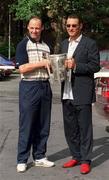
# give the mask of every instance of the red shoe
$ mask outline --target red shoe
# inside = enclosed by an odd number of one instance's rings
[[[81,163],[80,170],[81,174],[86,174],[90,172],[91,170],[91,168],[89,164],[84,164],[86,163],[82,164]]]
[[[68,168],[73,167],[78,164],[78,161],[74,159],[71,160],[63,164],[63,168]]]

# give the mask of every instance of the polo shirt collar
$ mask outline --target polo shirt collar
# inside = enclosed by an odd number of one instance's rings
[[[37,41],[34,39],[29,35],[27,37],[34,43],[42,43],[42,38],[41,38],[39,39],[41,40]]]

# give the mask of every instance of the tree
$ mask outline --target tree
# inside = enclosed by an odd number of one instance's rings
[[[0,35],[4,36],[3,37],[3,40],[4,42],[7,41],[8,35],[8,31],[9,17],[9,5],[15,2],[15,0],[4,0],[6,1],[2,0],[0,2],[0,24],[2,28],[0,30]]]
[[[86,23],[87,27],[87,30],[94,32],[102,32],[106,30],[106,28],[108,29],[107,25],[106,27],[107,22],[106,19],[109,15],[109,5],[108,0],[64,0],[21,0],[23,1],[19,0],[12,5],[11,8],[11,10],[16,13],[15,14],[16,19],[20,19],[24,21],[28,20],[30,16],[35,15],[39,15],[45,18],[45,17],[49,16],[49,18],[55,17],[57,20],[58,28],[57,39],[57,48],[58,47],[58,42],[60,41],[64,30],[62,26],[63,17],[73,12],[78,12],[83,18]],[[58,48],[55,50],[57,51],[59,49]]]

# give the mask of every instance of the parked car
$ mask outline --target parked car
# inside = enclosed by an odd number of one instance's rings
[[[102,68],[106,68],[104,67],[109,68],[109,49],[103,49],[105,50],[101,50],[100,53],[100,64]]]
[[[0,76],[1,78],[4,77],[10,76],[15,68],[15,66],[14,62],[11,61],[11,60],[4,56],[0,54]]]
[[[109,69],[107,69],[103,68],[102,70],[101,68],[101,71],[97,73],[95,73],[95,77],[96,91],[96,100],[95,107],[96,109],[99,113],[100,114],[104,116],[108,116],[109,118]]]
[[[18,67],[19,68],[17,63],[16,62],[15,56],[10,59],[14,64],[17,71]]]

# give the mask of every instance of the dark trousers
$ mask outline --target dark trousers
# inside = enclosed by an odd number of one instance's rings
[[[92,105],[74,105],[72,100],[63,100],[62,103],[63,107],[63,111],[64,127],[66,140],[68,144],[71,154],[73,158],[78,160],[82,163],[86,162],[90,163],[90,154],[92,151],[93,139],[92,120]]]
[[[23,163],[27,162],[28,159],[30,155],[31,146],[32,147],[32,151],[33,159],[40,159],[45,157],[47,142],[49,134],[50,128],[51,110],[51,106],[52,94],[49,82],[47,81],[24,81],[22,80],[19,85],[19,108],[20,112],[19,121],[19,130],[18,149],[17,162],[19,163]]]

